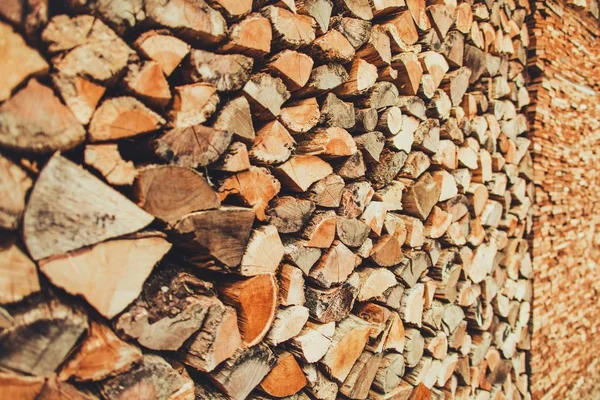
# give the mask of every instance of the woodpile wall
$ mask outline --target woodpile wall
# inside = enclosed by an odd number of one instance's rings
[[[384,0],[307,0],[303,1],[195,0],[1,0],[0,5],[0,226],[2,230],[0,269],[0,399],[338,399],[530,399],[527,367],[532,290],[532,265],[527,236],[532,228],[533,171],[525,110],[529,103],[525,70],[529,33],[525,20],[530,11],[528,1]],[[550,332],[567,329],[566,323],[555,323]]]
[[[531,106],[535,193],[535,209],[533,242],[534,286],[532,350],[531,354],[532,390],[535,398],[546,399],[591,399],[600,398],[600,361],[597,350],[600,346],[599,324],[600,318],[599,296],[600,283],[600,207],[600,178],[596,170],[600,156],[600,25],[597,2],[570,3],[538,2],[531,23],[533,53],[530,59],[531,89],[534,102]]]

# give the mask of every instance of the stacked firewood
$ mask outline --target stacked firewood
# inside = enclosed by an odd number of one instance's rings
[[[277,2],[238,0],[71,0],[47,3],[43,0],[3,0],[0,4],[0,74],[0,146],[2,254],[0,258],[0,398],[36,399],[254,399],[277,398],[302,399],[516,399],[529,398],[527,368],[532,270],[527,234],[531,229],[532,168],[524,107],[530,102],[525,84],[528,1],[472,2],[408,0],[284,0]]]
[[[597,141],[600,136],[600,18],[596,1],[588,1],[589,8],[585,10],[581,2],[536,2],[534,17],[529,22],[534,52],[530,60],[531,79],[529,87],[535,101],[527,108],[531,112],[536,205],[534,217],[535,233],[532,252],[535,281],[535,299],[532,305],[532,317],[535,322],[532,334],[531,375],[531,390],[534,398],[581,399],[600,399],[600,360],[596,350],[600,345],[600,337],[597,333],[600,312],[598,296],[600,289],[600,175],[597,167],[600,160],[600,148]]]

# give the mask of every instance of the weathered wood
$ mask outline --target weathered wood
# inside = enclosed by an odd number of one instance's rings
[[[119,151],[117,144],[100,144],[96,145],[87,145],[84,151],[84,162],[88,165],[99,171],[104,177],[108,183],[118,186],[123,185],[131,185],[134,181],[138,173],[135,168],[133,162],[123,160]]]
[[[21,168],[12,161],[0,154],[0,175],[1,179],[0,190],[0,195],[4,199],[2,207],[0,207],[0,227],[5,230],[10,231],[16,230],[20,224],[25,207],[25,198],[28,191],[32,185],[32,180]]]
[[[142,229],[152,221],[153,217],[140,209],[119,193],[115,191],[70,161],[56,153],[50,160],[40,174],[32,192],[24,216],[24,240],[28,250],[34,260],[39,260],[53,255],[57,255]],[[71,217],[73,210],[78,210],[78,218],[74,219]],[[87,199],[86,207],[82,209],[81,199]],[[78,232],[75,236],[67,232]]]
[[[35,264],[23,251],[16,242],[16,238],[8,236],[0,240],[0,269],[2,272],[0,279],[0,304],[12,303],[20,301],[28,296],[40,291],[40,285]]]
[[[152,30],[143,33],[135,40],[134,45],[137,50],[145,57],[156,62],[160,65],[163,72],[168,78],[190,51],[190,45],[172,35],[167,30]]]
[[[230,54],[221,55],[202,50],[195,49],[191,51],[182,68],[183,75],[186,80],[191,83],[198,82],[205,82],[215,85],[218,91],[227,92],[238,90],[244,86],[249,79],[254,62],[252,58],[243,55],[235,54]]]
[[[311,317],[322,323],[328,323],[334,321],[339,321],[345,318],[352,308],[358,293],[360,282],[358,274],[353,274],[340,286],[327,289],[318,289],[307,285],[305,293],[306,297],[305,307],[309,308]]]
[[[173,125],[178,128],[183,128],[203,123],[214,114],[219,103],[219,97],[216,91],[216,87],[212,84],[200,82],[198,83],[179,86],[174,88],[174,98],[169,112],[169,116]]]

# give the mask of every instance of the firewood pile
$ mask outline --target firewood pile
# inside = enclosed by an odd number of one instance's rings
[[[600,160],[600,46],[600,18],[597,2],[588,0],[589,8],[584,8],[580,2],[538,2],[535,6],[535,13],[529,24],[534,52],[530,60],[531,79],[528,85],[535,100],[528,108],[531,114],[533,147],[532,152],[535,168],[535,193],[536,203],[534,219],[535,233],[532,256],[535,267],[535,299],[532,305],[532,316],[535,321],[532,334],[531,371],[531,390],[534,398],[547,399],[600,399],[600,361],[597,350],[600,346],[600,337],[597,333],[600,311],[598,294],[600,290],[600,176],[597,171]]]
[[[0,5],[0,144],[2,253],[0,257],[0,398],[17,399],[376,399],[529,399],[527,372],[532,264],[526,235],[532,230],[532,166],[525,108],[529,103],[525,74],[529,5],[526,0],[472,2],[408,0],[283,0],[279,2],[236,0],[83,0],[1,0]]]

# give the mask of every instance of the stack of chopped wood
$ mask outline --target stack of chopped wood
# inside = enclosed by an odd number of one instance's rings
[[[532,169],[524,108],[530,102],[525,85],[528,1],[472,2],[408,0],[306,0],[302,1],[196,0],[71,0],[47,3],[43,0],[2,0],[0,7],[0,175],[0,226],[3,231],[0,264],[0,398],[39,399],[338,399],[529,399],[527,368],[532,266],[526,234],[531,231]]]
[[[589,9],[571,6],[572,2],[536,2],[534,16],[529,23],[534,51],[530,60],[531,82],[531,93],[535,101],[528,109],[531,114],[536,203],[534,220],[535,230],[532,255],[535,268],[535,298],[532,309],[533,326],[531,364],[531,390],[534,398],[591,399],[600,398],[600,361],[596,350],[600,345],[600,337],[597,332],[600,315],[598,296],[600,289],[600,176],[598,169],[600,158],[598,143],[600,136],[600,25],[597,3],[588,0]]]

